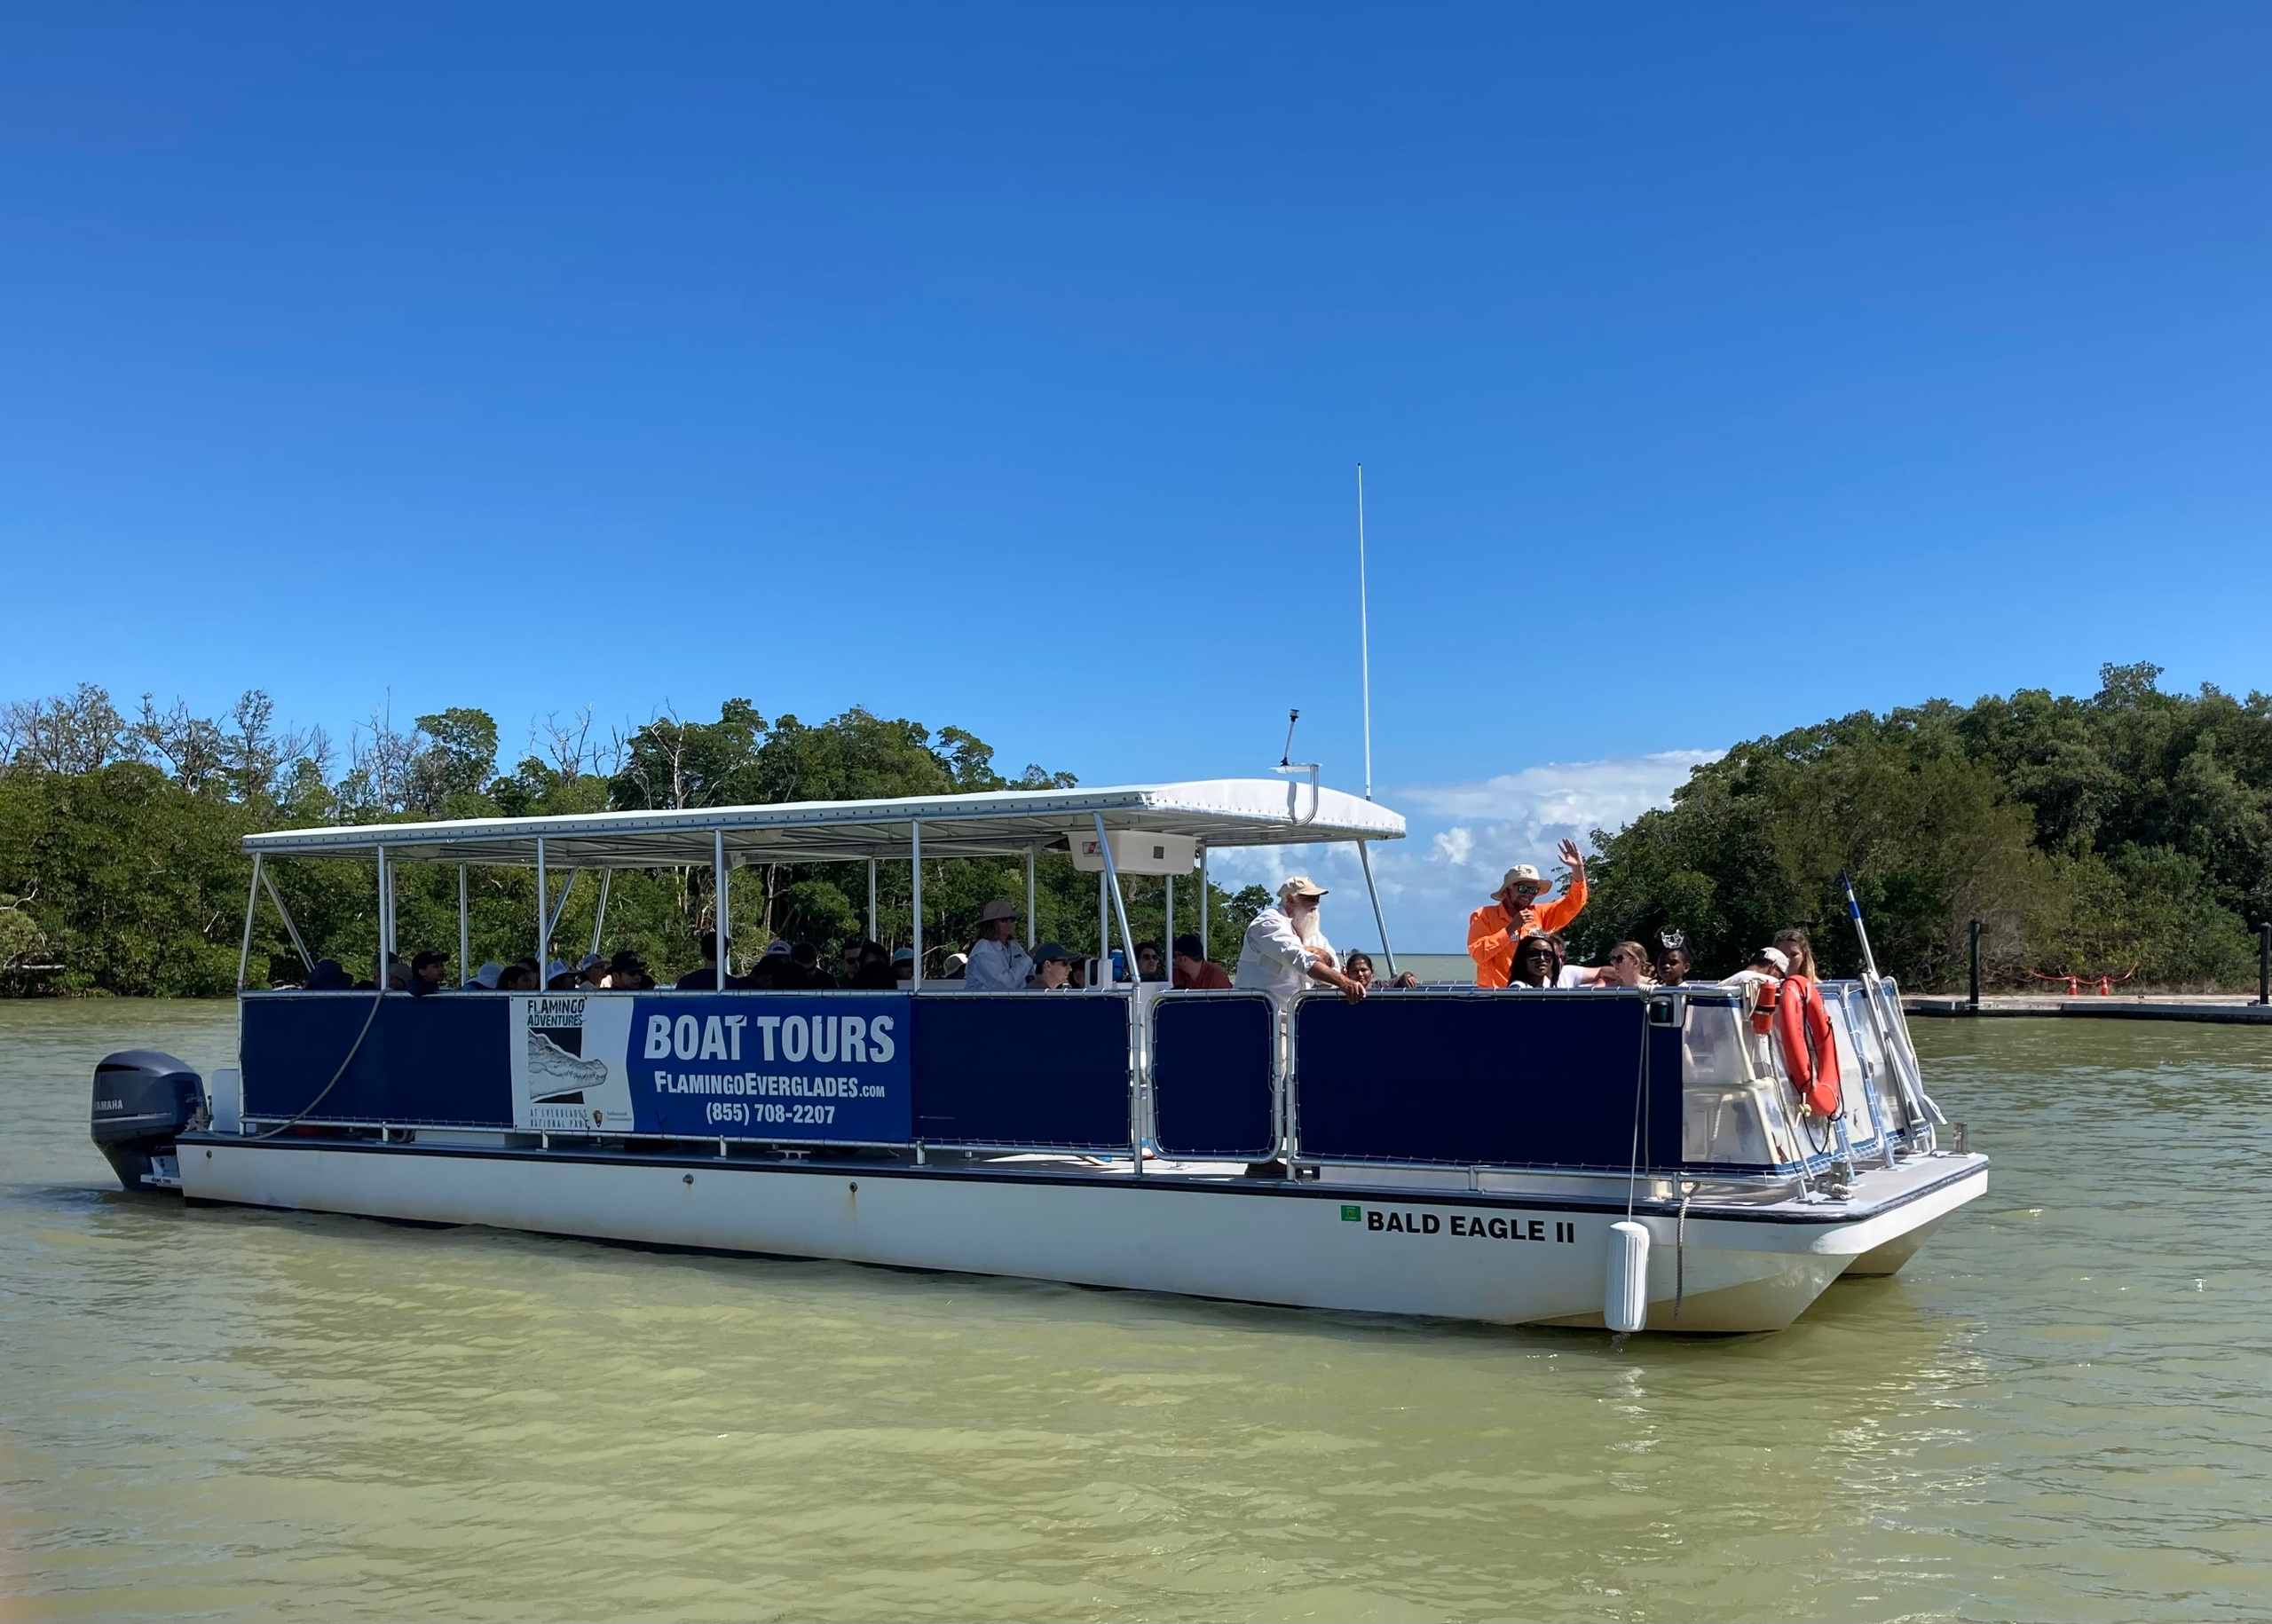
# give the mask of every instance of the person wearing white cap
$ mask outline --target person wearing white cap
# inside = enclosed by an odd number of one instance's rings
[[[1502,989],[1509,984],[1515,948],[1523,937],[1534,933],[1558,934],[1581,913],[1588,899],[1584,859],[1576,844],[1566,839],[1560,842],[1559,855],[1571,871],[1565,895],[1548,904],[1537,905],[1548,885],[1534,865],[1521,863],[1507,871],[1493,902],[1471,913],[1468,935],[1469,953],[1476,966],[1476,986]]]
[[[1763,1068],[1771,1064],[1769,1039],[1782,981],[1792,969],[1787,954],[1771,945],[1754,951],[1744,967],[1724,980],[1722,984],[1742,990],[1758,1060]]]
[[[1277,903],[1258,912],[1248,927],[1232,981],[1237,989],[1266,991],[1282,1004],[1314,983],[1336,988],[1353,1004],[1365,997],[1363,984],[1343,973],[1318,924],[1318,902],[1329,893],[1305,875],[1295,875],[1280,886]]]
[[[966,989],[974,991],[1013,991],[1024,989],[1035,973],[1035,962],[1016,941],[1019,913],[1013,903],[998,897],[988,903],[982,910],[976,939],[972,943],[962,977]]]

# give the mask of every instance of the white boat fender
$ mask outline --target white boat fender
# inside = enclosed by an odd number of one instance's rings
[[[1643,1330],[1647,1314],[1647,1271],[1650,1235],[1645,1226],[1629,1218],[1610,1226],[1605,1285],[1604,1318],[1607,1328],[1621,1335]]]

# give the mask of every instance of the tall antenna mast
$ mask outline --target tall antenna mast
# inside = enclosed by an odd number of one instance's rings
[[[1369,627],[1362,469],[1361,463],[1357,465],[1357,515],[1360,577],[1361,673],[1362,693],[1362,713],[1365,800],[1370,801],[1372,795],[1372,756],[1370,733]]]

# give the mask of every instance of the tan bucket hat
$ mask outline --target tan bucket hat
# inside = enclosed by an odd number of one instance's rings
[[[1010,901],[1000,897],[989,902],[982,910],[978,922],[982,925],[1003,919],[1017,919],[1020,916],[1020,910]]]
[[[1542,889],[1547,888],[1547,883],[1537,868],[1530,864],[1518,864],[1506,871],[1500,888],[1502,892],[1519,883],[1527,883]]]

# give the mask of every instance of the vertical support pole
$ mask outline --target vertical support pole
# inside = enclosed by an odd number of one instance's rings
[[[1369,706],[1369,644],[1362,468],[1357,465],[1357,524],[1359,548],[1361,655],[1361,679],[1364,779],[1364,799],[1370,802],[1373,781]],[[1384,957],[1388,950],[1384,934],[1383,948]]]
[[[1980,963],[1980,945],[1982,924],[1977,918],[1968,921],[1968,1007],[1972,1013],[1978,1013],[1981,996]]]
[[[535,839],[535,864],[537,913],[537,958],[540,991],[543,989],[548,981],[550,909],[547,878],[544,838],[539,834]]]
[[[611,887],[612,869],[603,869],[588,953],[596,956],[601,950],[604,924]]]
[[[1392,981],[1398,974],[1395,959],[1385,928],[1384,918],[1369,862],[1369,843],[1360,840],[1357,848],[1389,976]]]
[[[583,870],[572,869],[564,883],[562,891],[553,904],[547,929],[548,940],[556,937],[575,885]]]
[[[2260,926],[2260,1005],[2272,1005],[2272,921]]]
[[[246,983],[255,914],[262,880],[263,855],[256,852],[255,855],[245,916],[236,985],[237,991],[243,992]]]
[[[461,987],[473,979],[473,967],[469,962],[469,919],[468,865],[461,863],[458,869],[458,953],[457,972]]]
[[[1026,901],[1026,944],[1030,952],[1037,942],[1036,857],[1035,848],[1029,845],[1025,855]]]
[[[867,864],[868,875],[867,940],[880,942],[878,911],[878,860],[871,857]]]
[[[1142,994],[1132,989],[1129,1004],[1132,1083],[1132,1150],[1134,1171],[1140,1177],[1143,1168],[1148,1070],[1142,1046]],[[1132,980],[1137,976],[1136,956],[1118,877],[1100,812],[1093,814],[1104,863],[1103,876],[1120,931]]]
[[[1163,966],[1172,981],[1174,933],[1174,877],[1171,874],[1164,878],[1164,924],[1162,946],[1163,953]]]
[[[390,924],[389,904],[391,887],[384,845],[380,844],[375,847],[377,894],[377,927],[378,943],[376,952],[375,984],[382,993],[385,990],[387,980],[387,958],[390,944]]]
[[[1109,956],[1109,871],[1111,861],[1107,840],[1104,860],[1106,867],[1100,871],[1098,908],[1099,938],[1098,973],[1093,989],[1100,989],[1110,983]]]
[[[1135,975],[1135,951],[1116,869],[1104,829],[1101,813],[1093,813],[1105,864],[1103,875],[1109,900],[1112,917],[1118,923],[1124,950],[1132,977]]]
[[[1203,947],[1202,960],[1211,958],[1211,946],[1209,932],[1210,881],[1208,875],[1207,850],[1203,844],[1199,849],[1200,892],[1198,911],[1198,931]]]
[[[261,871],[259,877],[305,969],[312,971],[315,962],[297,928],[275,884],[272,871]]]
[[[922,889],[919,819],[911,819],[912,935],[913,967],[910,990],[920,989],[924,962]]]
[[[722,990],[728,973],[730,932],[729,871],[724,846],[722,828],[714,830],[714,898],[715,911],[714,927],[718,954],[717,988]]]

